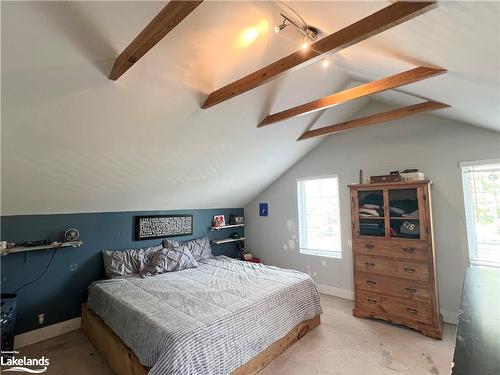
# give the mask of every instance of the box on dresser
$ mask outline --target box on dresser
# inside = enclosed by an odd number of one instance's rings
[[[442,321],[439,311],[436,277],[433,236],[430,188],[430,181],[394,182],[350,185],[353,250],[355,304],[353,315],[358,317],[381,319],[413,328],[428,336],[438,339],[442,339]]]

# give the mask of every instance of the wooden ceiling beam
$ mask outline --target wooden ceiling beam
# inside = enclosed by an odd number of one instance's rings
[[[314,43],[306,50],[297,51],[265,67],[211,93],[201,107],[206,109],[259,86],[273,79],[280,74],[320,55],[330,51],[334,53],[360,42],[433,9],[436,5],[436,1],[398,1]]]
[[[342,103],[377,93],[396,88],[412,83],[445,73],[446,69],[422,66],[395,75],[347,89],[322,98],[270,115],[264,118],[258,126],[261,127],[290,118],[299,116],[332,107]]]
[[[450,107],[449,105],[433,101],[428,101],[417,104],[379,113],[356,119],[351,120],[333,125],[307,131],[300,136],[297,141],[303,140],[319,136],[334,134],[347,130],[352,129],[375,125],[414,115],[419,113],[437,110]]]
[[[116,59],[112,68],[109,78],[115,81],[131,67],[153,47],[196,8],[201,4],[203,0],[199,1],[189,1],[171,0],[167,4]]]

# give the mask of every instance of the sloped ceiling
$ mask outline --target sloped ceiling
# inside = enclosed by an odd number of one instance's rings
[[[204,2],[121,78],[116,82],[106,79],[114,59],[166,3],[162,2],[2,2],[2,214],[19,214],[232,207],[242,207],[319,143],[321,138],[296,143],[296,138],[308,127],[326,125],[351,118],[368,101],[360,100],[317,114],[307,115],[262,129],[255,128],[263,116],[343,89],[357,80],[370,80],[405,70],[415,64],[435,64],[450,69],[449,74],[403,88],[408,92],[428,96],[455,106],[438,114],[500,131],[499,95],[500,50],[498,20],[500,9],[498,4],[441,3],[439,8],[336,55],[327,70],[316,62],[284,74],[274,81],[207,110],[199,107],[209,92],[296,50],[298,44],[293,35],[277,36],[271,31],[284,5],[270,2]],[[341,3],[337,2],[305,2],[292,4],[307,21],[329,34],[385,6],[388,2]],[[243,47],[239,41],[242,30],[257,25],[261,31],[254,43]],[[379,98],[392,102],[404,101],[397,92]]]
[[[438,115],[479,126],[500,131],[500,2],[492,1],[440,1],[437,8],[386,32],[380,34],[336,54],[337,68],[346,71],[349,76],[365,82],[406,70],[421,64],[438,66],[448,69],[448,73],[434,78],[403,87],[402,91],[450,104],[452,108],[437,112]],[[295,9],[328,34],[386,6],[390,2],[342,2],[304,3],[292,3]],[[394,91],[391,91],[372,97],[393,104],[409,104],[409,98]]]

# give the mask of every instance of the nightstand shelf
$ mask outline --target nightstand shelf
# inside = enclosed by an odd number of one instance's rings
[[[68,242],[54,242],[50,244],[46,245],[29,247],[23,246],[16,247],[3,249],[0,250],[0,255],[6,255],[11,253],[24,252],[38,250],[50,249],[68,247],[79,247],[83,245],[83,241],[70,241]]]
[[[245,237],[241,237],[236,239],[231,238],[221,239],[216,240],[212,240],[212,244],[217,245],[218,245],[235,242],[240,242],[245,240]]]
[[[210,227],[210,230],[213,231],[217,231],[226,229],[237,228],[244,227],[244,224],[229,224],[231,225],[227,225],[218,227]]]

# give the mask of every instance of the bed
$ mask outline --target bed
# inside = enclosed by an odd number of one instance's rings
[[[90,286],[87,304],[82,307],[82,328],[117,374],[147,374],[153,375],[184,374],[199,374],[214,375],[236,373],[255,373],[320,322],[321,307],[318,292],[314,283],[309,276],[301,272],[236,260],[222,256],[199,261],[200,267],[143,278],[136,276],[97,281]]]

